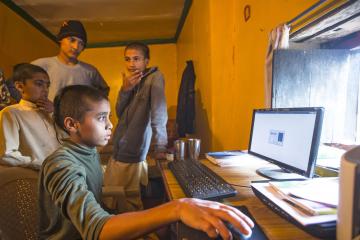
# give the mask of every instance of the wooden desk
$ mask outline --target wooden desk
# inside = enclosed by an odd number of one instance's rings
[[[243,205],[247,206],[252,215],[263,230],[269,239],[317,239],[289,222],[285,219],[279,216],[265,205],[257,198],[249,187],[241,187],[233,186],[239,192],[235,197],[224,199],[224,203],[232,205]],[[250,186],[250,182],[254,180],[261,180],[265,179],[254,172],[260,167],[272,166],[271,164],[265,161],[259,160],[246,164],[246,166],[238,167],[218,167],[206,160],[200,160],[207,166],[219,175],[223,177],[228,183],[244,186]],[[159,160],[157,164],[161,172],[168,197],[171,200],[186,197],[174,176],[168,168],[167,165],[167,161]]]

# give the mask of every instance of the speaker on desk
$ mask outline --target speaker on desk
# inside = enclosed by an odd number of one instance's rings
[[[350,239],[360,239],[360,145],[350,150],[343,155],[341,161],[339,180],[339,187],[340,185],[339,194],[338,216],[337,227],[337,240]]]

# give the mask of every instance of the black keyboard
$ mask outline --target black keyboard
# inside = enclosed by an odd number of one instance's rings
[[[222,178],[216,174],[211,170],[202,164],[198,162],[190,160],[174,160],[176,161],[169,162],[168,166],[176,178],[187,197],[192,197],[201,199],[212,200],[219,200],[224,198],[231,197],[236,195],[236,190]]]

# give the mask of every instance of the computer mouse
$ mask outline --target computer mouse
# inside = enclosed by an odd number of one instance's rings
[[[252,228],[252,233],[248,235],[243,234],[230,223],[225,221],[224,223],[228,229],[229,229],[233,236],[233,240],[253,240],[251,239],[258,240],[266,240],[268,239],[264,233],[261,228],[256,222],[254,218],[253,218],[251,214],[245,206],[234,206],[237,208],[249,217],[251,218],[254,223],[254,228]],[[190,227],[179,221],[177,231],[178,237],[177,239],[200,240],[208,240],[210,239],[205,232],[193,229]],[[222,239],[220,235],[215,239],[220,240]]]
[[[228,222],[224,222],[225,225],[229,230],[232,234],[233,238],[233,240],[245,240],[250,239],[252,234],[246,235],[242,233],[230,223]],[[215,239],[220,240],[222,239],[221,236],[219,236]]]

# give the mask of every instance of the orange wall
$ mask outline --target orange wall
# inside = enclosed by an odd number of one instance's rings
[[[210,5],[208,0],[197,0],[192,3],[191,9],[187,17],[180,36],[177,43],[178,67],[178,77],[181,82],[181,76],[186,64],[186,60],[193,60],[196,77],[196,91],[195,95],[196,107],[196,119],[195,124],[196,128],[196,132],[195,136],[201,138],[201,151],[204,152],[209,151],[211,145],[212,133],[212,100],[214,96],[212,94],[211,71],[210,30]]]
[[[58,52],[58,45],[48,38],[42,33],[24,20],[12,10],[2,3],[0,3],[0,69],[3,69],[7,78],[12,74],[12,67],[16,64],[22,62],[30,62],[41,57],[55,56]],[[124,69],[123,54],[124,47],[115,47],[111,48],[107,48],[87,49],[80,55],[80,59],[97,67],[111,88],[110,95],[110,99],[113,111],[118,91],[122,84],[121,73]],[[169,113],[169,118],[175,118],[178,88],[179,84],[177,76],[177,69],[176,44],[163,44],[159,45],[150,45],[150,66],[159,66],[165,77],[165,90]],[[112,115],[113,124],[117,122],[116,114]]]
[[[46,56],[51,56],[57,54],[58,48],[57,44],[48,38],[42,33],[24,20],[14,12],[1,2],[0,5],[0,66],[4,71],[6,77],[9,77],[12,72],[12,67],[16,64],[22,62],[29,62],[38,58]]]
[[[252,109],[264,107],[264,60],[267,44],[269,31],[277,25],[293,18],[316,2],[316,0],[249,0],[245,2],[236,0],[219,1],[195,0],[192,5],[179,38],[177,44],[151,45],[151,65],[158,65],[165,76],[166,86],[166,93],[170,118],[174,118],[178,92],[181,76],[186,60],[193,60],[197,77],[196,84],[196,136],[202,139],[202,152],[213,150],[234,149],[247,149],[250,127]],[[0,3],[0,68],[4,68],[7,75],[14,64],[35,59],[39,57],[50,56],[57,54],[57,45],[10,10],[4,5]],[[111,87],[110,98],[113,110],[118,90],[121,86],[121,71],[123,71],[123,47],[86,49],[79,58],[97,67]],[[245,23],[243,13],[245,4],[251,5],[251,18]],[[114,113],[113,121],[115,124],[116,118]]]
[[[201,151],[231,149],[246,149],[248,145],[251,120],[252,109],[264,107],[264,63],[269,31],[280,23],[288,21],[316,2],[315,0],[296,0],[292,1],[282,0],[250,0],[245,2],[236,0],[220,1],[212,1],[198,0],[193,3],[178,42],[178,65],[180,70],[184,61],[190,58],[195,60],[195,70],[197,75],[196,90],[198,99],[196,123],[197,127],[197,136],[206,141]],[[243,16],[244,6],[247,4],[251,6],[251,17],[246,23]],[[203,130],[209,127],[208,132]]]
[[[80,55],[80,59],[93,65],[98,69],[110,87],[110,92],[109,96],[113,113],[112,120],[113,124],[116,124],[117,120],[115,112],[115,104],[119,89],[122,85],[122,81],[121,72],[125,71],[124,64],[124,47],[113,47],[109,48],[101,48],[87,49]],[[177,90],[178,86],[177,73],[176,44],[162,44],[160,45],[149,45],[150,51],[150,61],[149,66],[158,66],[165,77],[165,92],[168,106],[169,118],[175,118],[175,107],[177,103]]]

